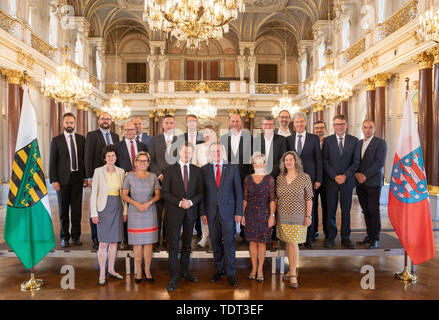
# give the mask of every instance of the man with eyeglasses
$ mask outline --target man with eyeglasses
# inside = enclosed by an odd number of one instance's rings
[[[282,136],[286,138],[290,136],[291,134],[289,127],[291,121],[291,117],[290,113],[286,110],[282,110],[279,114],[277,119],[279,123],[279,129],[275,133]]]
[[[360,154],[356,152],[358,140],[357,138],[346,133],[348,126],[344,115],[336,115],[333,120],[334,134],[327,137],[323,141],[323,146],[322,150],[323,156],[323,162],[325,173],[325,184],[327,200],[328,220],[328,238],[325,242],[325,248],[331,248],[335,246],[335,239],[337,235],[336,214],[337,206],[340,198],[342,223],[341,228],[341,243],[345,248],[354,249],[355,246],[350,239],[350,213],[352,202],[352,196],[355,185],[355,174],[359,168],[360,158]]]
[[[136,140],[135,139],[136,128],[134,122],[127,122],[124,126],[124,139],[121,141],[115,144],[118,154],[116,162],[116,166],[124,169],[126,173],[133,171],[135,171],[135,159],[137,154],[141,151],[147,151],[147,146],[143,143]],[[127,220],[124,224],[124,239],[120,245],[120,249],[124,250],[128,249],[128,234],[127,227],[128,223]]]
[[[105,164],[104,157],[104,150],[105,146],[119,142],[119,136],[115,133],[110,131],[112,123],[112,119],[110,114],[106,112],[102,112],[99,117],[98,122],[99,127],[97,130],[89,132],[86,137],[85,144],[85,162],[86,176],[89,180],[89,186],[92,186],[91,182],[95,169],[104,165]],[[99,248],[99,244],[97,236],[97,228],[90,218],[91,235],[93,244],[93,248],[97,250]]]

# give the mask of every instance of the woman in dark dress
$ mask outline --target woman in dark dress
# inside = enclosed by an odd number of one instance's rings
[[[251,162],[253,166],[255,173],[247,176],[244,180],[244,196],[243,207],[244,215],[242,219],[241,224],[245,226],[244,235],[245,240],[249,241],[249,246],[252,268],[248,279],[253,281],[256,277],[258,282],[264,281],[263,272],[263,264],[265,259],[266,249],[266,243],[271,240],[272,227],[275,223],[275,213],[276,209],[275,196],[275,182],[273,176],[265,174],[265,156],[257,151],[251,158]]]

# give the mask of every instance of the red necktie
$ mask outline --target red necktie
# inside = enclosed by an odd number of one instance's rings
[[[132,167],[132,171],[136,170],[135,169],[135,159],[136,153],[135,155],[135,150],[133,142],[133,140],[129,141],[131,142],[131,153]]]
[[[217,188],[219,188],[220,184],[221,176],[220,167],[218,163],[216,166],[217,170],[216,175],[216,180]]]
[[[138,142],[140,142],[140,139],[138,135],[136,138],[137,143]]]

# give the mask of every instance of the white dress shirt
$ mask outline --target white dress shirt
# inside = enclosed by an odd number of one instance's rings
[[[296,152],[298,149],[298,145],[299,137],[297,136],[301,135],[302,150],[302,152],[305,144],[306,135],[306,131],[304,131],[304,132],[300,134],[297,132],[296,131],[295,140],[295,148]]]
[[[268,161],[268,158],[270,154],[271,143],[272,145],[274,135],[272,135],[270,139],[266,139],[268,138],[264,135],[265,145],[265,153],[266,161]]]
[[[76,142],[75,134],[73,131],[71,134],[65,131],[64,132],[65,138],[66,140],[69,153],[70,163],[70,167],[71,171],[78,171],[79,168],[78,159],[77,145]],[[76,160],[76,165],[77,169],[75,170],[73,170],[72,165],[72,155],[70,139],[70,135],[74,136],[73,137],[73,142],[75,150]]]
[[[361,159],[362,159],[367,148],[374,137],[375,136],[371,136],[368,140],[364,139],[362,146],[361,153]]]
[[[339,146],[340,138],[342,138],[342,144],[343,148],[344,148],[346,133],[342,136],[344,137],[339,137],[336,133],[337,142],[337,146],[338,144]]]
[[[193,134],[189,132],[188,133],[188,142],[190,142],[194,147],[196,146],[197,138],[197,132],[193,133]]]
[[[188,177],[188,185],[189,183],[190,169],[190,165],[191,164],[187,163],[186,164],[180,160],[179,159],[180,171],[181,169],[182,179],[184,183],[184,168],[185,164],[187,167]],[[188,199],[191,205],[192,208],[193,204],[192,201]],[[179,207],[181,207],[182,201],[179,202]]]
[[[220,175],[222,175],[223,167],[223,160],[222,160],[218,163],[214,161],[212,162],[214,171],[214,178],[216,179],[217,168],[216,165],[219,165],[220,173]]]
[[[105,142],[107,143],[106,134],[107,133],[109,133],[108,138],[109,136],[110,144],[114,144],[112,138],[110,130],[107,131],[101,128],[99,128],[102,133],[104,137]]]
[[[126,137],[125,140],[127,147],[128,153],[132,164],[133,159],[131,157],[131,141],[133,141],[133,142],[135,153],[136,156],[138,153],[137,144],[135,139],[131,140],[128,140]]]
[[[231,136],[231,146],[233,154],[237,155],[236,154],[238,153],[240,140],[242,131],[238,131],[240,132],[237,134],[232,131]]]
[[[288,127],[286,131],[283,131],[281,127],[280,129],[279,127],[278,132],[277,134],[282,136],[287,137],[291,135],[291,133],[289,129],[288,130]]]

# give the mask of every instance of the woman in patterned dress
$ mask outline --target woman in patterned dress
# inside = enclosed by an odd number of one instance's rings
[[[280,166],[280,174],[277,179],[277,210],[278,214],[277,225],[277,237],[282,241],[286,242],[286,246],[289,263],[289,272],[284,276],[284,280],[289,280],[290,288],[297,288],[298,286],[296,269],[298,264],[299,254],[299,249],[298,244],[306,242],[307,227],[311,224],[311,216],[313,193],[312,185],[310,177],[303,170],[301,159],[296,152],[290,151],[282,155]]]
[[[147,281],[153,281],[150,269],[152,254],[152,245],[158,241],[158,227],[156,209],[155,203],[160,199],[160,186],[157,176],[153,173],[147,171],[150,163],[150,155],[144,151],[138,153],[135,159],[135,172],[127,174],[122,187],[123,191],[123,199],[129,204],[128,211],[128,243],[134,247],[134,255],[137,272],[135,279],[135,283],[140,283],[142,280],[142,250],[145,263],[144,273]]]
[[[249,246],[252,268],[249,276],[249,280],[254,280],[257,276],[257,280],[260,284],[264,280],[263,273],[263,264],[265,259],[266,247],[266,243],[270,241],[271,237],[271,229],[275,223],[275,213],[276,209],[275,196],[275,182],[273,176],[265,174],[265,156],[257,151],[251,158],[251,162],[253,166],[255,173],[247,176],[244,180],[244,194],[243,209],[244,215],[241,221],[241,225],[245,226],[244,233],[245,240],[249,242]]]

